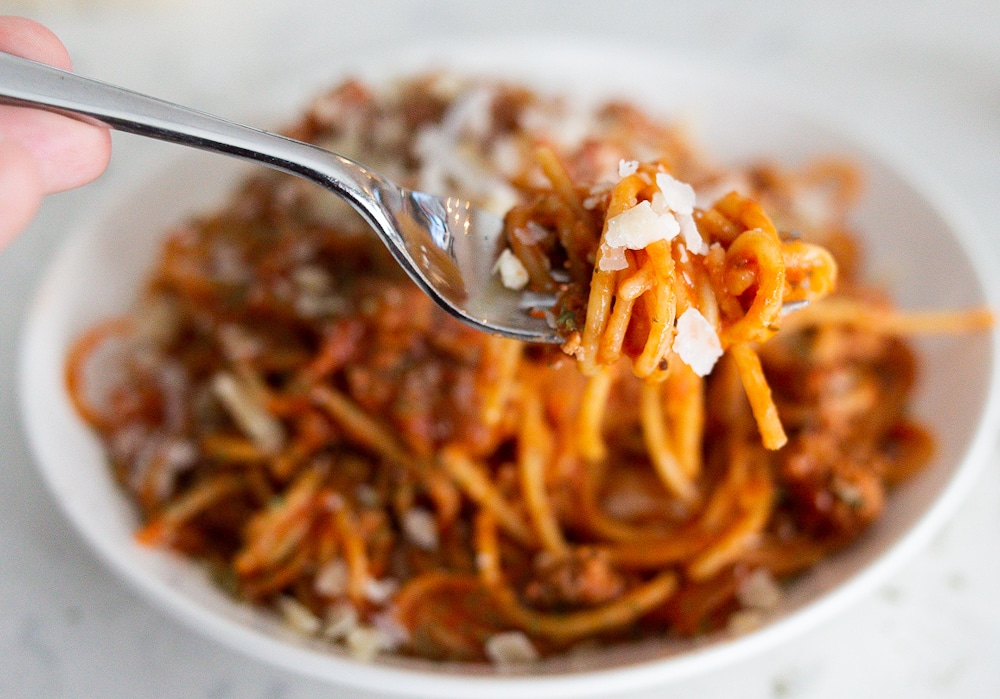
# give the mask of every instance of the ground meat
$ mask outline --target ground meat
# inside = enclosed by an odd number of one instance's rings
[[[803,434],[789,443],[782,453],[778,474],[787,499],[786,505],[793,510],[798,526],[814,536],[835,540],[846,540],[857,535],[882,512],[885,496],[884,487],[878,473],[884,469],[883,458],[877,454],[851,454],[826,433]]]
[[[596,605],[612,600],[620,595],[624,588],[624,582],[619,574],[614,571],[605,552],[579,547],[563,558],[542,554],[535,559],[535,578],[526,585],[524,594],[531,605],[552,609]]]

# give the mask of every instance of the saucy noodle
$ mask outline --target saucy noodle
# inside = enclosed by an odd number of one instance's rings
[[[818,160],[793,171],[765,162],[735,169],[713,164],[676,129],[625,103],[610,102],[582,112],[521,86],[430,74],[378,89],[351,80],[319,98],[288,133],[363,161],[408,186],[466,197],[506,215],[509,255],[497,271],[506,281],[557,298],[550,317],[567,339],[562,351],[483,335],[451,319],[410,283],[358,217],[336,197],[289,176],[264,172],[248,178],[223,208],[171,229],[135,312],[92,328],[69,350],[66,382],[79,413],[104,440],[113,472],[142,515],[138,540],[197,559],[237,598],[275,610],[302,632],[342,644],[361,658],[388,651],[447,660],[531,659],[594,640],[609,643],[667,633],[700,634],[775,605],[776,581],[795,575],[850,543],[881,513],[888,489],[920,470],[933,453],[933,439],[906,411],[918,364],[905,338],[915,332],[973,332],[992,323],[986,311],[928,314],[900,313],[881,293],[858,280],[860,248],[847,220],[861,186],[859,173],[840,161]],[[630,248],[628,217],[651,215],[656,226],[673,210],[679,231]],[[695,199],[672,210],[661,200],[680,192]],[[703,337],[719,344],[705,371]]]

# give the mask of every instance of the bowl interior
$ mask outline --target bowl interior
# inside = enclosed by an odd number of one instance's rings
[[[693,641],[664,640],[553,659],[516,676],[499,676],[489,667],[445,666],[396,658],[364,666],[329,648],[298,637],[273,618],[230,600],[198,568],[167,554],[142,548],[131,539],[137,519],[111,479],[98,441],[74,414],[62,381],[67,346],[92,323],[128,310],[158,249],[161,232],[184,217],[221,201],[245,168],[217,156],[188,153],[138,187],[124,187],[75,230],[45,276],[30,311],[21,360],[21,395],[26,427],[42,473],[69,518],[104,559],[158,603],[208,633],[250,653],[304,673],[375,690],[406,688],[412,695],[463,696],[470,677],[481,677],[476,693],[503,695],[516,687],[551,695],[578,696],[666,681],[754,652],[815,622],[870,585],[940,520],[973,474],[994,409],[996,339],[991,333],[918,342],[922,368],[914,412],[935,431],[938,449],[933,465],[892,494],[885,514],[853,548],[825,562],[790,586],[781,607],[762,630],[737,638],[721,635]],[[837,153],[855,159],[866,174],[867,189],[855,221],[863,234],[871,276],[888,286],[902,307],[958,308],[996,300],[971,246],[975,239],[905,174],[853,137],[846,136],[796,103],[796,92],[735,77],[731,72],[671,57],[642,55],[630,49],[509,42],[497,45],[411,51],[355,71],[344,65],[304,72],[288,87],[288,117],[313,90],[354,72],[377,79],[433,67],[504,76],[548,91],[575,95],[582,100],[623,96],[654,112],[683,119],[707,151],[725,162],[763,155],[791,164],[816,154]]]

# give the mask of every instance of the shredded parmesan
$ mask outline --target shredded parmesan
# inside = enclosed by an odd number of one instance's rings
[[[509,248],[505,248],[498,258],[494,266],[493,271],[499,274],[502,284],[507,288],[514,290],[521,290],[528,284],[529,278],[527,270],[523,264]]]
[[[358,625],[358,612],[351,603],[343,602],[332,607],[328,610],[325,620],[326,624],[321,633],[324,637],[334,641],[345,639]]]
[[[330,273],[323,268],[317,265],[302,265],[294,270],[292,274],[292,278],[296,285],[305,291],[318,295],[328,291],[332,285],[332,279]]]
[[[493,145],[491,159],[499,171],[505,176],[512,179],[518,175],[523,166],[524,158],[521,151],[521,147],[513,137],[498,137]]]
[[[669,209],[674,212],[689,214],[693,212],[695,201],[695,192],[689,184],[680,181],[666,173],[657,173],[655,177],[657,186],[662,194]]]
[[[230,361],[236,363],[246,360],[254,359],[264,351],[264,346],[261,340],[253,335],[243,326],[230,323],[223,323],[217,329],[216,336],[224,356]]]
[[[525,245],[534,245],[546,239],[549,235],[549,231],[534,221],[529,221],[526,226],[514,228],[513,233],[517,240]]]
[[[220,282],[233,284],[246,283],[252,276],[252,272],[239,249],[233,245],[222,242],[217,240],[210,249],[210,259],[214,278]]]
[[[521,111],[519,118],[519,126],[529,134],[554,142],[560,146],[569,149],[577,148],[594,129],[594,113],[586,104],[565,103],[558,108],[542,105],[533,105]]]
[[[764,621],[764,616],[759,610],[749,609],[745,609],[737,611],[730,615],[727,626],[727,630],[734,635],[739,635],[751,632],[763,625]]]
[[[388,614],[378,614],[373,616],[372,625],[359,624],[350,629],[343,637],[346,646],[350,654],[358,660],[367,661],[373,660],[380,653],[393,651],[408,640],[409,633]]]
[[[285,431],[283,425],[250,395],[231,374],[220,372],[214,376],[211,384],[214,393],[240,428],[266,453],[274,454],[280,451],[285,441]]]
[[[509,631],[495,634],[486,640],[484,646],[485,651],[490,660],[499,667],[506,668],[519,666],[537,661],[539,657],[538,651],[533,645],[528,637],[522,631]]]
[[[658,240],[670,240],[680,232],[679,224],[673,216],[657,214],[648,201],[644,201],[608,220],[604,239],[609,247],[623,247],[635,250],[641,249]]]
[[[718,335],[710,322],[695,308],[689,308],[678,319],[676,325],[676,336],[673,343],[673,351],[697,374],[703,377],[710,373],[723,352]]]
[[[737,598],[745,608],[755,609],[765,611],[771,610],[778,606],[782,598],[782,590],[767,569],[759,568],[742,580],[737,590]]]
[[[699,232],[693,217],[696,195],[694,189],[688,184],[680,181],[665,173],[657,173],[655,179],[660,192],[654,195],[652,202],[652,207],[655,212],[662,214],[671,213],[675,218],[687,249],[696,254],[706,254],[707,246]]]
[[[627,161],[623,159],[619,161],[618,174],[620,178],[625,178],[635,173],[638,169],[639,162],[636,160]]]
[[[317,593],[326,597],[337,597],[342,595],[347,591],[349,575],[348,565],[342,559],[337,558],[323,565],[316,574],[314,582],[314,587]]]
[[[369,626],[359,625],[352,629],[346,634],[345,643],[349,652],[353,658],[365,662],[373,660],[383,649],[381,635],[377,630]]]
[[[292,272],[291,279],[295,287],[294,303],[297,314],[304,318],[316,318],[339,315],[345,313],[349,308],[349,301],[333,292],[333,280],[329,272],[321,266],[314,264],[303,264]]]
[[[692,215],[688,214],[677,214],[677,218],[685,244],[686,248],[693,253],[701,255],[707,254],[709,247],[701,236],[696,224]]]
[[[452,190],[452,183],[461,182],[464,189],[483,198],[485,207],[501,216],[520,199],[508,183],[484,165],[476,155],[464,143],[469,137],[477,138],[487,133],[492,125],[492,103],[495,96],[492,89],[480,87],[470,90],[457,97],[444,116],[439,126],[425,126],[415,134],[414,153],[419,159],[419,189],[434,194],[445,194]]]
[[[514,189],[497,181],[490,185],[488,189],[483,193],[483,200],[481,204],[482,208],[502,218],[513,208],[520,202],[520,197]]]
[[[188,440],[174,438],[167,441],[160,452],[161,464],[155,475],[153,486],[153,492],[158,499],[165,500],[173,492],[177,475],[193,466],[197,459],[198,451],[194,444]]]
[[[278,609],[288,625],[297,631],[306,635],[315,635],[320,631],[321,621],[305,605],[290,596],[282,596],[277,599]]]
[[[398,621],[393,611],[389,610],[373,614],[371,618],[371,624],[379,634],[379,639],[382,650],[393,651],[410,640],[410,631]]]
[[[397,591],[399,586],[398,581],[392,578],[385,578],[380,580],[372,578],[367,583],[364,588],[364,594],[366,599],[374,604],[379,605],[383,604],[389,600]]]
[[[402,517],[402,527],[407,539],[417,547],[427,551],[433,551],[438,548],[439,538],[436,522],[433,514],[424,508],[414,507],[407,510]]]
[[[624,253],[625,247],[611,247],[605,243],[602,243],[598,260],[597,267],[602,271],[614,271],[627,268],[628,262]]]

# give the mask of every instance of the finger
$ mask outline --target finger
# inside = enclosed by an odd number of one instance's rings
[[[56,35],[44,26],[27,18],[12,16],[0,16],[0,50],[19,56],[45,63],[66,70],[72,70],[72,64],[68,52]]]
[[[42,180],[34,157],[16,142],[0,140],[0,251],[6,246],[16,233],[26,227],[37,212],[43,195]]]
[[[104,171],[110,158],[110,136],[108,130],[45,111],[4,106],[0,106],[0,138],[16,142],[34,156],[41,177],[42,189],[45,194],[67,190],[90,182]]]
[[[39,110],[0,106],[0,138],[16,142],[35,157],[42,185],[42,192],[47,194],[86,184],[103,172],[110,158],[110,135],[107,129]],[[65,48],[56,36],[43,26],[27,18],[0,16],[0,50],[67,69],[71,69],[71,61]]]

